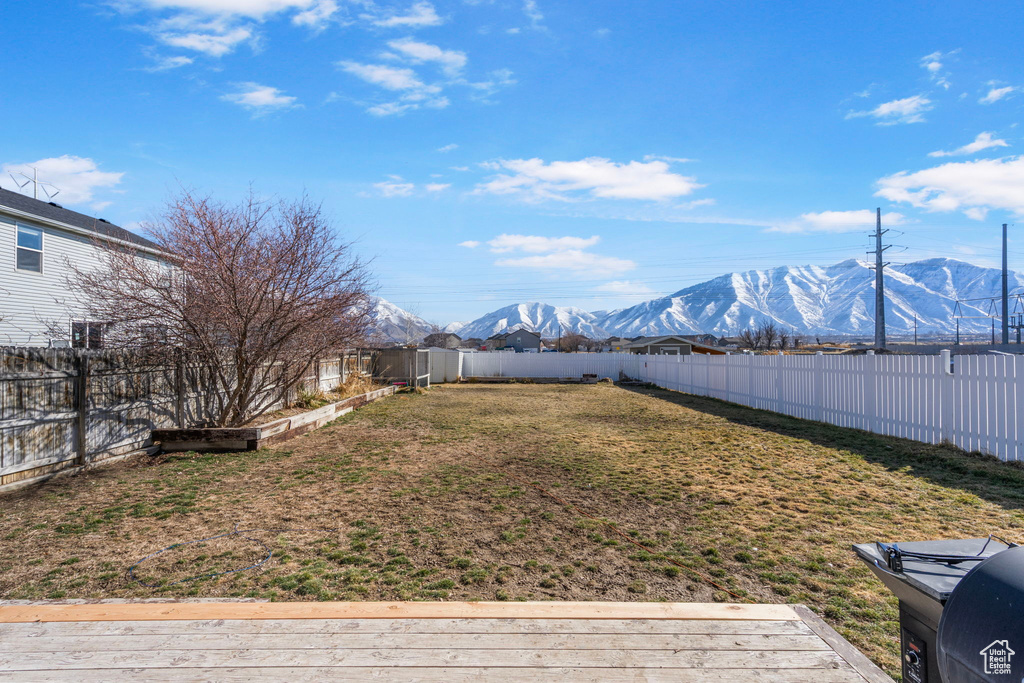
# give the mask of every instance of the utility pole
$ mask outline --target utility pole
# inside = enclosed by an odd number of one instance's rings
[[[882,231],[880,208],[876,208],[876,230],[873,236],[875,240],[875,250],[869,253],[875,254],[875,337],[874,344],[876,349],[886,349],[886,332],[884,312],[884,286],[883,269],[889,263],[883,262],[884,251],[892,245],[882,245],[882,237],[889,229]]]
[[[916,346],[918,343],[918,319],[915,313],[914,320],[914,345]]]
[[[1002,298],[1002,310],[1001,343],[1005,345],[1009,344],[1009,317],[1008,294],[1008,276],[1007,253],[1007,224],[1002,224],[1002,288],[1001,292]]]

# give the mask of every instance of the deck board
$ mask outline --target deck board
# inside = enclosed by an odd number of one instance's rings
[[[868,661],[851,655],[852,647],[825,625],[787,605],[739,605],[672,603],[272,603],[217,601],[191,602],[110,602],[90,603],[0,603],[0,681],[203,680],[234,681],[261,679],[277,681],[350,680],[497,681],[546,680],[575,681],[814,681],[824,683],[862,683],[888,679]]]

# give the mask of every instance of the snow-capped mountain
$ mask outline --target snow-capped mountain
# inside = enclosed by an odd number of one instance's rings
[[[829,266],[789,266],[727,274],[680,290],[673,294],[616,311],[589,313],[580,309],[533,303],[508,305],[467,324],[458,331],[459,336],[484,338],[508,328],[525,327],[548,337],[557,336],[559,323],[563,333],[570,330],[591,337],[710,333],[731,334],[767,319],[796,332],[871,335],[874,324],[874,273],[870,263],[851,259]],[[919,332],[950,332],[955,324],[953,316],[956,300],[996,296],[1000,290],[1000,271],[940,257],[886,268],[886,324],[890,333],[912,333],[916,316]],[[965,332],[983,332],[989,330],[990,320],[983,318],[960,318],[960,329]],[[1010,273],[1010,292],[1024,290],[1024,276]],[[962,305],[963,314],[981,316],[988,313],[988,304],[979,303],[971,310]]]
[[[468,323],[468,321],[457,321],[445,325],[442,329],[443,332],[450,333],[459,334],[460,330],[465,327]]]
[[[582,309],[570,307],[559,307],[541,303],[530,302],[506,306],[464,325],[457,333],[462,339],[475,338],[486,339],[492,335],[510,329],[524,328],[539,333],[542,337],[553,338],[559,336],[559,325],[563,334],[569,331],[574,331],[592,338],[607,336],[604,330],[595,324],[595,315]]]
[[[686,288],[668,296],[615,312],[596,321],[601,327],[623,336],[709,332],[721,334],[731,333],[768,319],[795,331],[849,334],[872,334],[874,324],[874,273],[870,263],[851,259],[828,267],[808,266],[786,266],[764,271],[758,270],[729,274]],[[888,331],[899,333],[913,331],[916,316],[919,331],[950,331],[954,323],[953,316],[956,300],[995,295],[999,290],[1000,271],[950,259],[929,259],[886,269],[886,322]],[[984,331],[990,324],[989,320],[963,318],[960,325],[963,331]],[[1024,284],[1024,278],[1011,274],[1011,289],[1019,290]]]
[[[432,325],[421,318],[398,307],[385,299],[377,298],[375,309],[376,318],[374,326],[374,335],[382,342],[395,342],[403,344],[420,342],[424,337],[432,331]]]

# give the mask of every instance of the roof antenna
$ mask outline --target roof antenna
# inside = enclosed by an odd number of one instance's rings
[[[31,177],[24,173],[19,171],[18,175],[22,176],[26,180],[20,183],[13,173],[8,173],[19,189],[24,189],[29,183],[33,183],[33,198],[38,200],[38,193],[41,188],[49,201],[60,193],[59,189],[51,183],[39,180],[36,167],[29,167],[33,172]]]

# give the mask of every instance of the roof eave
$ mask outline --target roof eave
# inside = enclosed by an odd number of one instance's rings
[[[157,256],[163,257],[166,255],[161,250],[134,242],[117,238],[41,216],[33,213],[12,208],[4,205],[0,205],[0,211],[38,223],[76,234],[88,237],[100,241],[105,241],[139,250]]]

